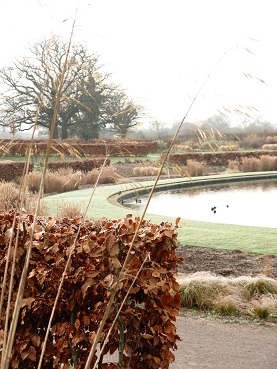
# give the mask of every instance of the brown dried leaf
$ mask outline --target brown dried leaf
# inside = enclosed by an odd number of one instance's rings
[[[103,256],[103,252],[100,246],[98,246],[94,248],[95,249],[91,251],[91,256],[95,258],[99,258],[99,257]]]
[[[19,366],[19,361],[17,357],[13,357],[11,361],[11,364],[12,368],[18,368]]]
[[[109,261],[110,266],[112,266],[112,268],[117,269],[118,269],[122,266],[118,258],[116,257],[112,257],[114,258],[110,258]]]
[[[27,305],[29,307],[30,307],[32,303],[32,302],[36,299],[32,297],[30,297],[22,299],[21,307],[23,307]]]
[[[116,280],[116,278],[113,274],[109,274],[104,278],[103,283],[104,287],[108,289],[110,289],[114,284]]]
[[[35,240],[40,240],[44,237],[44,233],[46,232],[43,231],[41,232],[34,233],[34,236],[33,236]]]
[[[10,240],[13,236],[12,228],[9,228],[5,233],[5,241],[6,243],[10,241]]]
[[[94,279],[90,278],[88,278],[82,286],[81,289],[84,299],[86,295],[89,288],[97,283],[96,282]]]
[[[125,343],[124,350],[125,352],[127,357],[131,357],[133,354],[133,349],[130,345],[126,344]]]
[[[36,361],[36,351],[34,347],[32,346],[31,345],[28,349],[28,359],[34,362]]]
[[[85,341],[87,340],[87,336],[84,334],[79,334],[75,336],[72,340],[72,345],[75,346],[80,342]]]
[[[119,251],[119,247],[117,242],[115,240],[111,240],[113,241],[107,242],[107,249],[109,253],[110,257],[114,257],[118,255]]]
[[[176,228],[177,226],[178,228],[179,223],[181,219],[181,217],[177,217],[175,221]]]
[[[155,336],[148,334],[145,333],[141,335],[143,338],[149,340],[147,339],[151,339]]]
[[[54,334],[59,337],[63,337],[66,332],[71,332],[73,329],[70,323],[68,322],[64,322],[62,323],[57,323],[53,326],[51,330],[53,334]]]
[[[86,327],[87,326],[90,324],[90,317],[87,315],[86,315],[82,317],[83,321],[83,323]]]
[[[35,347],[39,347],[41,342],[41,338],[37,333],[36,335],[35,333],[31,335],[31,341]]]

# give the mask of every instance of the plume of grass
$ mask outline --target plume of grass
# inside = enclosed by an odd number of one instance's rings
[[[9,366],[10,358],[15,335],[18,318],[22,300],[27,273],[28,266],[25,258],[24,271],[21,277],[20,284],[20,290],[18,291],[14,305],[11,323],[9,324],[9,313],[11,309],[12,303],[13,280],[14,276],[19,239],[19,228],[18,228],[15,236],[13,258],[11,264],[11,273],[7,301],[4,331],[2,343],[1,369],[4,369]],[[36,112],[33,130],[30,145],[27,152],[27,159],[25,162],[22,179],[20,183],[19,191],[19,195],[15,205],[15,210],[18,214],[19,222],[22,217],[23,207],[26,203],[26,196],[27,190],[26,175],[29,171],[30,160],[32,152],[34,137],[40,109],[40,105],[38,105]],[[6,291],[6,283],[9,264],[10,260],[11,247],[13,240],[12,236],[10,239],[4,273],[1,292],[0,305],[0,317],[2,313],[4,298]],[[11,229],[11,234],[14,234],[14,232],[16,217],[14,217]],[[39,202],[37,208],[39,210]]]
[[[268,277],[270,277],[272,274],[272,269],[270,261],[270,252],[269,242],[266,242],[266,254],[264,256],[264,266],[262,272],[262,274]]]
[[[227,172],[230,173],[236,173],[240,172],[240,164],[239,160],[229,160],[228,163]]]
[[[201,176],[205,173],[204,172],[206,166],[206,163],[202,162],[199,162],[195,160],[189,159],[191,160],[187,160],[186,170],[189,177]]]
[[[277,169],[277,158],[269,155],[263,155],[259,158],[252,157],[248,158],[245,157],[241,159],[241,164],[240,166],[242,171],[245,172],[270,171],[275,170]]]
[[[58,171],[45,173],[44,180],[44,187],[43,189],[44,193],[59,193],[76,190],[79,188],[81,181],[81,172],[75,172],[66,168],[67,169],[59,169]],[[25,176],[27,181],[28,190],[33,193],[39,193],[40,185],[43,175],[41,172],[32,172]]]
[[[84,174],[82,174],[81,183],[84,185],[89,185],[94,184],[97,182],[101,184],[116,183],[120,177],[113,166],[105,166],[101,172],[101,175],[99,179],[99,169],[94,169],[91,171]]]
[[[223,145],[219,146],[219,150],[222,151],[236,151],[238,149],[237,145],[227,144],[228,145]]]
[[[139,167],[134,167],[133,171],[133,175],[138,176],[155,176],[159,173],[159,169],[158,167],[150,166],[137,166]],[[166,171],[164,168],[161,173],[162,174],[166,175]]]
[[[277,157],[272,156],[268,155],[263,155],[260,157],[261,167],[263,171],[272,171],[277,170]]]
[[[15,207],[16,204],[19,199],[19,185],[18,187],[15,183],[2,181],[0,183],[0,208],[2,209],[6,208]]]
[[[198,97],[204,86],[210,77],[212,72],[206,77],[206,78],[198,90],[192,101],[189,106],[186,113],[181,121],[169,146],[164,156],[160,166],[159,171],[157,175],[147,200],[138,225],[136,229],[131,243],[123,265],[119,273],[117,282],[112,293],[105,312],[104,316],[96,333],[95,339],[90,351],[86,364],[84,369],[89,369],[91,366],[92,359],[95,353],[102,332],[105,324],[110,312],[119,284],[124,273],[125,269],[128,264],[130,256],[133,251],[135,240],[137,239],[138,233],[143,221],[147,211],[148,207],[157,185],[168,158],[169,154],[171,151],[172,147],[175,143],[178,135],[190,111]],[[93,369],[96,369],[97,365],[93,365]],[[222,59],[220,58],[215,67],[219,62]]]
[[[81,204],[67,201],[62,201],[58,208],[58,212],[57,216],[60,218],[72,218],[79,217],[82,213],[82,208]]]
[[[61,73],[60,79],[57,92],[57,97],[54,109],[49,138],[45,159],[43,173],[38,194],[38,199],[30,235],[30,241],[27,247],[25,259],[18,290],[14,306],[11,323],[7,337],[4,337],[4,343],[2,352],[1,369],[9,368],[9,364],[18,321],[25,286],[31,254],[34,235],[34,229],[40,208],[40,201],[43,195],[44,181],[50,154],[51,147],[57,115],[61,96],[63,83],[67,66],[67,63],[73,35],[73,31],[76,19],[76,14],[75,16],[67,52],[65,56],[65,61],[63,69]],[[43,350],[40,358],[39,369],[41,366],[42,360],[45,347],[43,352]],[[6,315],[6,327],[8,326],[8,312]],[[37,110],[36,123],[38,118],[39,106]],[[27,168],[30,158],[30,154],[26,163]],[[12,286],[10,286],[10,294],[12,290]],[[28,169],[24,172],[27,173]]]
[[[262,147],[262,149],[267,150],[277,150],[277,145],[276,143],[274,144],[264,144]]]
[[[190,146],[188,145],[178,144],[180,145],[175,144],[172,148],[172,152],[176,152],[180,153],[187,152],[192,152],[193,150],[194,149]]]

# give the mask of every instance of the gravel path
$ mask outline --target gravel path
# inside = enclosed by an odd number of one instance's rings
[[[227,320],[204,316],[194,315],[185,315],[177,318],[177,332],[182,340],[178,344],[178,349],[175,353],[175,362],[169,367],[172,369],[200,369],[204,368],[217,369],[277,369],[277,326],[273,324],[269,325],[232,320]]]

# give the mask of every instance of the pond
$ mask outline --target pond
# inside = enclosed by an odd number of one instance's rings
[[[207,187],[197,186],[199,187],[181,188],[172,190],[168,190],[155,193],[150,202],[147,212],[166,216],[180,217],[185,220],[194,220],[219,223],[277,228],[277,219],[276,215],[277,209],[277,180],[260,180],[245,182],[212,185]],[[147,195],[139,196],[139,203],[133,198],[126,201],[125,206],[136,209],[143,209],[147,200]]]

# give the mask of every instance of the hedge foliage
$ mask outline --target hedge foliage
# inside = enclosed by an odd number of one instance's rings
[[[193,160],[201,162],[205,162],[210,165],[227,166],[230,159],[231,160],[237,160],[241,161],[244,158],[259,158],[263,155],[277,156],[277,150],[275,151],[258,151],[244,152],[240,151],[222,152],[214,152],[208,153],[204,152],[182,153],[170,154],[167,161],[172,164],[186,165],[188,160]]]
[[[3,160],[5,161],[0,161],[0,180],[8,182],[13,181],[17,178],[22,177],[24,171],[25,163],[23,162],[15,162],[8,160]],[[33,166],[30,162],[29,168],[29,172],[33,171]]]
[[[151,152],[157,152],[157,141],[142,142],[138,141],[134,142],[120,141],[101,141],[103,140],[88,142],[70,140],[66,141],[57,140],[53,140],[51,145],[50,154],[53,154],[69,156],[107,156],[105,155],[114,156],[144,156]],[[28,140],[8,140],[4,139],[0,141],[0,155],[13,156],[17,155],[26,156],[31,143],[33,148],[33,153],[36,155],[44,155],[46,152],[49,144],[47,140],[35,141],[32,143]]]
[[[176,227],[168,223],[157,225],[144,220],[141,225],[125,270],[118,280],[119,272],[123,264],[140,220],[129,215],[122,219],[108,220],[104,218],[96,221],[85,221],[81,218],[70,219],[48,218],[40,217],[35,225],[33,215],[24,215],[21,219],[13,210],[0,212],[0,277],[2,281],[11,237],[11,259],[15,251],[15,235],[19,227],[19,247],[16,255],[15,272],[12,295],[13,301],[17,292],[27,247],[30,241],[31,226],[35,229],[31,260],[10,364],[10,368],[36,368],[38,363],[46,329],[62,274],[71,249],[73,253],[54,317],[43,361],[43,369],[60,368],[69,369],[73,363],[75,368],[84,368],[89,351],[113,290],[117,284],[117,290],[114,303],[101,336],[102,344],[119,308],[123,304],[122,309],[106,345],[103,360],[101,359],[99,368],[167,369],[174,358],[173,350],[177,348],[176,343],[179,339],[176,330],[175,322],[180,306],[179,286],[173,274],[181,260],[176,255],[177,238]],[[112,354],[118,350],[121,363],[113,363],[105,360],[105,354]],[[6,291],[10,283],[11,265],[9,264]],[[2,337],[4,320],[0,320],[0,342]],[[13,233],[11,228],[14,217],[16,217],[16,225]],[[123,302],[124,297],[130,288],[127,300]],[[4,310],[6,309],[7,297],[5,295]],[[76,241],[77,229],[81,230]],[[95,353],[92,363],[98,358]],[[11,320],[12,310],[9,314]]]

